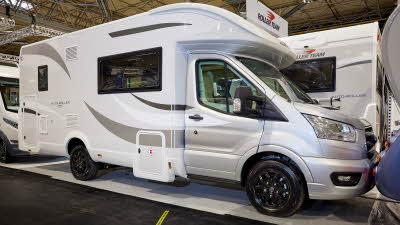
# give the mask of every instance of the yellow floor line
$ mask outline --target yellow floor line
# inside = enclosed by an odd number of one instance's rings
[[[164,212],[158,221],[156,225],[161,225],[167,216],[169,212],[167,209],[165,212],[164,210]]]

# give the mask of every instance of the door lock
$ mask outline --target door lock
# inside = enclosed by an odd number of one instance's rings
[[[138,149],[138,154],[142,153],[141,152],[141,149],[139,147]]]

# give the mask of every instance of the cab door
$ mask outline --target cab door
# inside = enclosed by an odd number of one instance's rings
[[[243,116],[239,116],[233,112],[233,100],[235,96],[236,88],[240,86],[250,86],[254,95],[265,96],[265,91],[255,82],[244,75],[244,71],[229,58],[221,55],[213,54],[192,54],[189,59],[189,64],[187,84],[187,104],[190,108],[185,111],[185,161],[187,173],[191,174],[228,179],[235,179],[235,170],[237,163],[241,156],[250,149],[257,148],[260,141],[264,125],[264,120],[260,119]]]

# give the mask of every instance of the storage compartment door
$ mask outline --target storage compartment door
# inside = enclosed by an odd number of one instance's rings
[[[31,152],[38,152],[37,145],[38,132],[37,127],[37,120],[38,114],[37,116],[36,101],[36,96],[24,96],[22,100],[22,125],[23,150]]]
[[[165,182],[172,182],[174,179],[170,170],[169,167],[166,156],[165,140],[165,136],[162,132],[150,131],[139,131],[136,137],[137,143],[137,147],[134,160],[133,168],[134,176],[154,180]]]

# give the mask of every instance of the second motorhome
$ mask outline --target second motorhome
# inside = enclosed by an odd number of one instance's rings
[[[16,63],[6,62],[0,61],[0,90],[1,94],[0,107],[0,162],[5,163],[9,162],[12,156],[14,156],[24,152],[19,151],[18,146],[18,119],[19,97],[19,71],[18,67]]]
[[[25,46],[21,49],[21,97],[19,141],[21,150],[36,153],[69,156],[72,174],[79,180],[94,179],[101,163],[131,167],[135,176],[165,182],[173,182],[177,176],[189,179],[204,179],[241,184],[245,186],[250,202],[262,213],[281,216],[294,214],[306,198],[317,199],[343,199],[361,195],[372,187],[374,161],[367,156],[365,126],[361,121],[315,105],[311,98],[278,71],[295,62],[295,55],[285,44],[261,29],[238,16],[222,9],[200,4],[183,3],[165,6],[134,16]]]
[[[324,105],[350,116],[362,119],[371,125],[374,133],[378,138],[378,144],[383,148],[388,136],[400,121],[398,104],[391,97],[391,89],[386,79],[382,59],[380,45],[381,35],[378,22],[366,24],[316,32],[287,37],[280,39],[296,52],[297,63],[281,71],[312,97]]]

